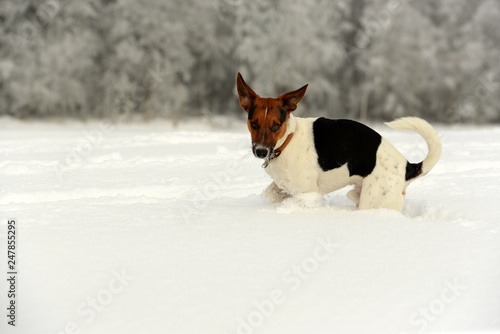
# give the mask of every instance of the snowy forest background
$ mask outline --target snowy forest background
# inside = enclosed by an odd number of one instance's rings
[[[345,117],[364,120],[389,119],[404,115],[412,115],[443,123],[471,122],[476,123],[500,122],[500,0],[494,0],[272,0],[150,0],[142,1],[120,0],[0,0],[0,116],[8,115],[19,118],[69,117],[78,119],[131,117],[179,119],[204,115],[241,115],[234,88],[236,72],[241,71],[247,82],[262,96],[275,96],[308,83],[309,87],[300,109],[301,115],[325,115],[336,118]]]

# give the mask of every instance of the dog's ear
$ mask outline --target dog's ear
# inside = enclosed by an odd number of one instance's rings
[[[248,112],[258,96],[246,83],[243,78],[241,74],[238,72],[237,79],[237,89],[239,96],[239,101],[242,108],[247,112]]]
[[[282,106],[287,112],[291,112],[294,111],[297,107],[297,105],[303,97],[307,89],[308,85],[306,85],[294,91],[290,92],[289,92],[278,97],[282,104]]]

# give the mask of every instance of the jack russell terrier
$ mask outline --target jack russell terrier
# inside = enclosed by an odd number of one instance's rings
[[[417,117],[404,117],[386,124],[393,129],[402,130],[413,130],[423,137],[428,147],[428,154],[422,162],[410,163],[393,145],[374,130],[356,121],[344,119],[310,118],[293,117],[292,113],[306,92],[307,85],[297,90],[281,95],[276,98],[261,98],[246,83],[239,72],[236,79],[240,105],[248,114],[247,126],[251,134],[253,155],[264,160],[263,167],[273,181],[264,192],[267,198],[274,202],[278,202],[290,197],[321,199],[324,195],[349,185],[355,185],[346,195],[361,209],[370,209],[385,208],[402,211],[407,186],[418,177],[425,175],[435,166],[441,156],[441,143],[438,135],[429,123]]]

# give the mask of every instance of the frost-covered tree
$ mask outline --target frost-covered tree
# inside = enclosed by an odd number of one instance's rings
[[[263,1],[245,2],[239,7],[235,38],[240,41],[236,49],[236,54],[239,60],[239,67],[249,81],[254,83],[262,94],[275,96],[309,83],[311,87],[302,103],[304,113],[315,113],[319,110],[333,114],[338,108],[340,98],[335,88],[334,75],[344,63],[344,52],[339,31],[340,19],[335,5],[325,1],[317,0],[305,2],[296,0],[267,2]]]
[[[100,15],[102,20],[97,23],[100,39],[100,51],[97,61],[100,71],[103,113],[112,115],[121,114],[129,115],[133,113],[143,114],[147,118],[159,115],[170,115],[184,106],[188,97],[188,91],[186,80],[193,62],[193,55],[189,53],[186,44],[186,35],[182,11],[175,3],[168,1],[151,1],[146,4],[124,0],[117,0],[102,8]]]
[[[0,5],[0,114],[21,117],[119,117],[139,115],[145,118],[224,114],[241,114],[234,92],[235,75],[238,70],[263,95],[274,96],[310,83],[308,92],[298,111],[305,114],[368,119],[386,119],[404,115],[417,115],[444,122],[481,122],[500,121],[500,81],[498,67],[500,48],[500,3],[496,0],[433,0],[411,1],[361,0],[277,0],[273,1],[213,0],[148,0],[141,2],[126,0],[63,1],[59,0],[1,0]]]
[[[409,5],[402,5],[396,10],[391,11],[385,26],[379,23],[378,31],[370,36],[370,45],[362,53],[361,57],[363,65],[363,99],[364,105],[359,106],[362,118],[391,118],[406,115],[421,115],[422,102],[419,96],[428,87],[435,87],[436,80],[433,76],[436,68],[437,54],[436,31],[425,16]]]
[[[475,89],[481,91],[481,79],[496,68],[485,62],[484,56],[488,54],[481,29],[482,22],[474,18],[478,15],[479,2],[455,1],[430,1],[404,3],[390,16],[389,25],[372,39],[369,49],[362,57],[364,78],[363,83],[363,101],[360,112],[362,117],[376,117],[390,118],[406,115],[415,115],[446,122],[481,120],[484,106],[475,98]],[[487,12],[494,13],[495,4],[484,2],[481,6],[488,7]],[[493,113],[488,113],[487,120],[493,120]],[[492,53],[499,55],[498,45]],[[377,8],[383,8],[384,4],[380,2]]]
[[[5,20],[6,46],[3,56],[13,65],[11,71],[3,72],[6,98],[9,102],[6,113],[24,117],[33,116],[41,117],[51,115],[81,117],[88,109],[88,99],[86,95],[86,86],[91,78],[89,73],[93,64],[95,36],[91,30],[87,29],[87,22],[95,13],[91,5],[85,2],[73,2],[63,6],[58,2],[23,1],[19,2],[9,1],[3,3],[3,13],[9,17]]]

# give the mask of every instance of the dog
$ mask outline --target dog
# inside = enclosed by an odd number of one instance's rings
[[[429,123],[422,119],[414,117],[404,117],[385,124],[394,129],[401,130],[413,130],[423,137],[428,147],[428,154],[422,162],[410,163],[393,145],[374,130],[356,121],[344,119],[310,118],[293,117],[292,113],[305,94],[308,85],[274,98],[261,98],[246,83],[239,72],[236,83],[240,106],[248,113],[247,127],[251,135],[253,155],[265,161],[262,166],[273,181],[264,191],[265,196],[272,202],[279,202],[290,197],[321,200],[324,195],[349,185],[355,186],[347,195],[360,209],[373,209],[384,208],[402,211],[404,204],[404,198],[408,185],[417,178],[427,174],[437,163],[441,155],[442,147],[438,134]]]

